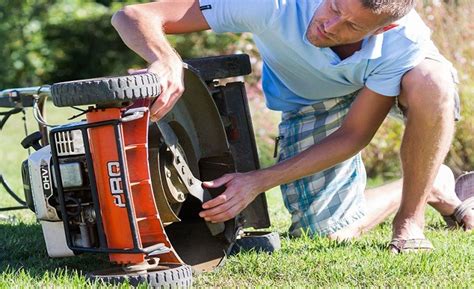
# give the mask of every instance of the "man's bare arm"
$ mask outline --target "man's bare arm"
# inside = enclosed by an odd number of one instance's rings
[[[163,1],[127,6],[113,15],[112,24],[118,32],[125,44],[143,58],[150,63],[148,71],[158,74],[162,92],[151,108],[151,120],[157,120],[163,117],[174,105],[184,91],[182,60],[170,45],[166,38],[165,33],[172,34],[192,32],[207,30],[209,26],[201,12],[198,0],[165,0]]]
[[[393,104],[393,98],[382,96],[364,87],[352,105],[349,112],[340,128],[332,134],[319,143],[312,146],[307,150],[288,160],[268,169],[267,171],[277,183],[282,184],[290,182],[326,169],[348,159],[367,146],[385,118]]]
[[[290,159],[263,170],[240,174],[228,174],[212,182],[203,183],[209,187],[227,186],[224,193],[203,205],[204,211],[199,214],[210,221],[219,222],[227,220],[235,216],[247,206],[261,192],[276,186],[294,181],[331,167],[347,159],[356,154],[368,144],[385,118],[394,102],[393,98],[382,96],[364,87],[354,102],[341,127],[335,132],[320,142]]]
[[[111,21],[125,43],[146,60],[151,63],[158,59],[166,57],[173,51],[166,39],[165,34],[174,34],[200,31],[210,29],[199,8],[199,2],[195,0],[182,0],[180,1],[168,0],[163,1],[127,6],[121,10],[114,14]]]

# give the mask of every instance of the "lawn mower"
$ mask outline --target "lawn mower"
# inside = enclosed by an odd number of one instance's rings
[[[133,286],[142,283],[157,287],[190,287],[192,282],[192,272],[209,271],[220,265],[227,254],[241,244],[250,244],[256,248],[271,251],[279,247],[279,237],[274,234],[242,232],[244,228],[268,228],[270,224],[265,196],[261,194],[237,217],[223,223],[208,223],[198,216],[202,203],[220,194],[225,189],[203,189],[201,182],[217,178],[226,173],[254,170],[260,168],[244,85],[242,81],[229,81],[223,85],[221,80],[245,75],[251,72],[248,55],[231,55],[185,60],[184,76],[185,92],[171,112],[157,122],[149,122],[149,106],[161,93],[156,74],[147,73],[117,77],[109,77],[57,83],[50,86],[10,89],[0,92],[0,107],[12,108],[7,112],[3,112],[2,127],[11,115],[31,106],[40,130],[29,135],[22,141],[23,147],[35,150],[21,166],[26,201],[22,201],[2,178],[2,185],[23,205],[34,211],[42,229],[48,254],[52,257],[68,257],[83,253],[107,253],[113,267],[88,273],[89,278],[116,284],[128,280]],[[44,103],[49,96],[56,107],[74,107],[82,112],[74,117],[85,119],[53,127],[44,118]]]

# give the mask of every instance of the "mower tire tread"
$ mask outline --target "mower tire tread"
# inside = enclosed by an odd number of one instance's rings
[[[159,270],[135,273],[130,273],[113,271],[105,274],[102,272],[98,274],[91,273],[86,276],[92,282],[98,281],[110,285],[118,285],[123,283],[127,283],[135,287],[141,284],[144,284],[151,288],[192,288],[192,268],[188,265],[180,265],[178,266],[173,266],[169,268]]]
[[[181,266],[177,268],[160,271],[152,272],[147,274],[147,282],[151,287],[156,288],[192,288],[192,270],[190,266],[186,265],[185,266]],[[163,274],[157,274],[161,272]]]
[[[151,73],[140,74],[114,77],[108,77],[80,80],[57,83],[52,85],[51,92],[54,105],[60,107],[116,103],[127,102],[141,99],[157,97],[161,92],[158,75]]]

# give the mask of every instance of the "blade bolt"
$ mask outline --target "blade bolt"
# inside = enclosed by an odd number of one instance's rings
[[[180,157],[178,156],[176,156],[176,163],[179,164],[180,162]]]
[[[193,180],[190,178],[188,182],[191,187],[193,184]]]

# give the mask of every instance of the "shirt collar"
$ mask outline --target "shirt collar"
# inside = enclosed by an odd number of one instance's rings
[[[355,52],[353,55],[341,61],[337,61],[337,55],[329,48],[319,48],[310,43],[306,36],[306,32],[303,37],[303,41],[314,48],[320,50],[334,60],[331,61],[333,65],[346,64],[359,62],[363,60],[367,60],[376,59],[382,56],[382,50],[384,37],[384,33],[369,36],[364,39],[360,50]]]
[[[362,56],[359,56],[363,59],[374,59],[378,58],[382,56],[382,50],[384,37],[384,33],[381,33],[376,35],[372,35],[364,39],[361,50],[357,52]]]
[[[382,56],[383,39],[384,39],[383,33],[381,34],[373,35],[369,36],[364,39],[360,50],[356,51],[353,55],[341,61],[336,53],[329,48],[323,48],[328,55],[332,55],[332,60],[333,58],[332,64],[337,66],[340,65],[357,63],[361,62],[365,60],[369,60],[376,59]]]

